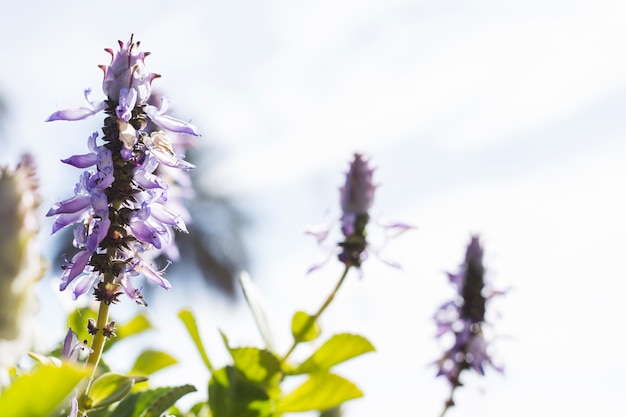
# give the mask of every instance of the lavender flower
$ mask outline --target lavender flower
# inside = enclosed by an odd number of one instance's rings
[[[372,248],[367,239],[366,227],[371,221],[370,212],[374,202],[374,194],[377,187],[373,182],[374,169],[369,165],[369,161],[360,153],[355,153],[345,178],[344,184],[340,189],[340,202],[342,213],[340,219],[340,229],[344,239],[338,243],[339,248],[338,259],[348,267],[360,268],[362,263],[367,257]],[[383,224],[376,222],[384,229],[385,233],[392,230],[398,235],[413,227],[402,223]],[[331,230],[331,225],[315,229],[306,232],[315,236],[319,243],[326,241]],[[310,271],[318,268],[321,264],[313,266]],[[394,266],[398,265],[385,261]],[[378,252],[380,248],[373,251]]]
[[[452,388],[450,397],[446,404],[446,409],[454,405],[452,394],[457,387],[462,385],[460,378],[461,373],[466,370],[473,370],[479,374],[484,375],[486,366],[490,366],[501,372],[502,368],[494,365],[488,351],[488,344],[483,334],[482,328],[485,323],[486,308],[490,299],[504,292],[490,290],[486,285],[484,280],[485,270],[483,263],[483,250],[477,236],[473,236],[467,248],[464,262],[458,274],[448,274],[449,280],[456,288],[458,297],[442,305],[436,313],[437,337],[450,333],[454,339],[454,343],[437,362],[439,369],[438,376],[444,376],[449,382]]]
[[[113,58],[109,65],[100,67],[104,72],[103,90],[108,99],[97,103],[89,101],[89,89],[84,93],[90,106],[72,110],[60,110],[51,115],[47,121],[62,120],[81,120],[103,110],[107,114],[103,129],[103,144],[99,145],[97,132],[88,138],[88,153],[68,157],[63,162],[81,169],[91,169],[84,172],[74,189],[74,196],[55,204],[46,215],[56,217],[52,229],[52,233],[69,226],[74,226],[74,246],[80,250],[65,265],[60,287],[63,291],[72,283],[75,299],[95,285],[95,298],[108,304],[118,301],[118,295],[125,293],[139,304],[145,304],[140,290],[130,280],[139,274],[166,289],[172,287],[163,276],[165,268],[158,269],[153,264],[154,255],[150,252],[175,253],[172,230],[187,231],[183,218],[169,207],[169,186],[159,175],[158,166],[165,166],[175,169],[189,170],[195,168],[176,154],[167,134],[162,130],[147,130],[148,122],[175,134],[200,135],[193,125],[167,115],[168,100],[162,98],[160,109],[151,104],[152,81],[160,76],[147,70],[144,62],[149,53],[138,51],[139,45],[132,37],[127,43],[119,42],[119,53],[106,48]]]
[[[339,260],[348,266],[360,267],[362,262],[365,258],[367,245],[365,228],[369,220],[369,209],[373,206],[375,186],[372,181],[374,169],[369,166],[367,160],[363,159],[361,154],[356,153],[347,173],[344,186],[340,188],[340,198],[342,211],[341,222],[341,230],[346,239],[338,245],[343,249],[339,255]]]

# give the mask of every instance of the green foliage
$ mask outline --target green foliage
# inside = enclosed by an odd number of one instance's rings
[[[145,314],[138,314],[125,324],[116,324],[116,336],[109,339],[104,347],[105,351],[109,349],[114,345],[124,339],[131,336],[136,335],[153,328],[151,323]],[[91,338],[87,330],[88,322],[90,318],[96,320],[97,316],[97,312],[89,307],[77,308],[69,314],[68,319],[69,326],[77,335],[79,340],[87,340]]]
[[[100,376],[93,381],[88,394],[84,399],[84,407],[88,409],[92,409],[104,407],[119,401],[125,397],[129,393],[135,382],[135,378],[129,377],[122,374],[109,372]]]
[[[331,371],[334,366],[361,355],[375,350],[374,346],[363,336],[347,333],[333,335],[314,351],[312,355],[300,364],[291,364],[270,350],[253,347],[232,347],[226,335],[222,333],[223,341],[232,359],[232,364],[213,371],[209,383],[209,394],[208,403],[212,417],[276,417],[288,412],[302,412],[316,410],[321,412],[338,407],[345,402],[363,396],[362,392],[355,384]],[[292,332],[296,344],[314,340],[322,333],[313,316],[299,310],[294,316],[292,322]],[[197,330],[196,320],[190,311],[186,310],[179,313],[205,363],[209,363]],[[306,380],[294,390],[286,395],[282,393],[282,383],[293,375],[307,375]],[[181,417],[198,417],[207,411],[198,404],[187,414],[176,414]]]
[[[343,333],[334,335],[319,348],[306,360],[296,368],[288,371],[289,374],[296,374],[311,373],[330,370],[333,366],[358,356],[375,350],[374,346],[364,337],[356,334]]]
[[[51,364],[38,366],[30,373],[19,376],[13,382],[0,396],[0,416],[39,417],[46,417],[52,414],[80,383],[90,373],[89,369],[68,364],[57,366]]]
[[[209,371],[213,372],[213,367],[210,361],[203,344],[199,333],[195,318],[190,310],[183,309],[179,312],[178,316],[183,322],[197,349],[205,365]]]
[[[130,372],[131,375],[137,375],[148,376],[162,369],[176,364],[177,360],[167,353],[160,351],[148,349],[143,351],[137,358]]]
[[[303,311],[299,311],[294,314],[292,321],[291,329],[294,340],[298,342],[303,342],[311,341],[317,338],[321,332],[320,328],[314,317]]]
[[[263,388],[269,389],[277,384],[277,378],[280,378],[281,365],[279,359],[271,352],[265,349],[250,347],[230,348],[227,337],[222,332],[222,337],[227,348],[234,362],[234,366],[251,382],[260,384]]]
[[[145,390],[140,392],[133,393],[125,397],[116,407],[109,409],[104,413],[99,412],[97,416],[95,413],[89,413],[89,417],[159,417],[163,413],[167,411],[178,399],[187,394],[197,390],[191,385],[185,385],[174,387],[161,387],[154,389]]]
[[[339,405],[349,400],[361,397],[363,394],[358,387],[351,382],[340,376],[328,372],[312,373],[305,382],[290,393],[277,401],[275,410],[278,414],[286,412],[300,412],[314,410],[325,410]]]
[[[258,329],[265,343],[265,347],[270,351],[274,351],[274,341],[270,326],[267,317],[264,297],[258,287],[253,283],[248,274],[245,271],[240,274],[239,282],[245,298],[255,320]]]
[[[209,405],[214,417],[263,417],[270,416],[269,409],[270,411],[269,395],[258,383],[249,380],[240,370],[233,366],[227,366],[214,372],[209,383]]]

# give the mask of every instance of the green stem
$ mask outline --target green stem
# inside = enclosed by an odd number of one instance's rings
[[[92,367],[92,373],[91,375],[85,391],[84,397],[86,397],[89,393],[91,385],[96,376],[97,368],[101,358],[106,339],[104,330],[108,323],[109,307],[111,306],[103,300],[100,302],[96,324],[96,332],[92,339],[91,350],[92,350],[87,360],[86,365]],[[109,273],[105,273],[104,277],[105,281],[113,281],[113,276]]]
[[[336,294],[344,281],[351,266],[347,264],[341,276],[333,290],[322,305],[314,315],[309,317],[309,318],[302,328],[301,334],[306,334],[333,300]],[[294,339],[293,343],[287,352],[280,361],[283,365],[301,341],[302,340]]]
[[[101,357],[106,338],[103,331],[106,327],[108,320],[109,305],[102,301],[100,303],[96,325],[97,331],[93,338],[91,348],[92,350],[86,363],[94,367],[94,374]]]

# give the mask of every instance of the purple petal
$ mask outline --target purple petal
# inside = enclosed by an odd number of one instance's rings
[[[68,416],[69,417],[78,417],[78,403],[76,397],[71,398],[70,413]]]
[[[160,271],[156,271],[149,266],[142,262],[142,265],[140,271],[147,279],[167,290],[171,289],[171,285],[169,281],[161,276],[167,267],[167,266]]]
[[[151,213],[152,217],[161,222],[165,224],[173,226],[182,231],[188,233],[186,226],[184,222],[180,216],[170,211],[161,204],[151,204]]]
[[[63,358],[67,358],[69,359],[71,354],[72,354],[74,344],[78,341],[78,338],[75,332],[70,328],[69,328],[65,338],[64,341],[62,351],[62,356]]]
[[[71,165],[78,168],[84,168],[92,166],[96,163],[96,155],[92,153],[81,155],[75,155],[66,159],[61,160],[61,162]]]
[[[134,174],[134,180],[142,187],[146,189],[152,189],[156,188],[167,189],[168,187],[167,183],[159,177],[150,173],[149,173],[142,169],[137,169]]]
[[[116,113],[119,119],[125,122],[128,122],[132,116],[132,110],[134,109],[137,99],[137,91],[131,87],[131,89],[121,88],[119,95],[119,103],[116,109]]]
[[[46,216],[51,216],[64,213],[77,213],[85,210],[89,205],[92,199],[88,196],[80,196],[76,196],[67,200],[57,203],[47,212]]]
[[[95,282],[98,276],[95,272],[91,274],[85,275],[79,279],[74,287],[72,292],[74,301],[78,298],[83,295],[93,287]]]
[[[177,133],[190,134],[188,135],[200,136],[199,132],[195,126],[191,124],[167,115],[163,114],[162,110],[156,108],[155,106],[147,105],[144,109],[149,118],[157,125],[166,130]]]
[[[143,242],[152,244],[155,248],[160,249],[162,245],[159,230],[156,229],[150,226],[146,223],[141,221],[131,221],[129,225],[134,236],[139,240]],[[164,232],[165,230],[161,231]]]
[[[68,266],[61,277],[62,281],[60,285],[60,289],[61,291],[65,290],[70,283],[79,275],[83,272],[87,264],[90,259],[92,253],[88,251],[81,251],[76,254],[72,259],[70,266]]]
[[[60,214],[56,219],[52,226],[52,234],[53,234],[62,229],[79,221],[83,216],[83,212],[76,213]]]
[[[105,104],[104,100],[103,102],[97,103],[96,107],[92,108],[87,108],[83,107],[75,109],[71,109],[61,110],[56,112],[49,116],[46,122],[61,120],[72,121],[82,120],[94,115],[105,108]]]

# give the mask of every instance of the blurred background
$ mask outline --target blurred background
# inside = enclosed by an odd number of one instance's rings
[[[160,347],[181,359],[181,367],[156,375],[155,384],[195,383],[203,397],[208,376],[175,314],[183,306],[195,310],[215,365],[227,360],[217,329],[222,329],[234,344],[262,344],[233,276],[244,267],[268,299],[273,329],[280,351],[288,349],[291,314],[299,309],[316,310],[342,271],[335,261],[308,276],[305,271],[325,254],[303,231],[308,225],[325,223],[339,214],[338,188],[354,151],[366,153],[377,168],[376,216],[413,224],[417,229],[389,242],[382,255],[403,265],[402,271],[390,268],[374,257],[365,263],[363,276],[352,275],[320,322],[325,333],[351,331],[366,335],[378,351],[340,366],[338,372],[359,384],[366,396],[345,405],[345,416],[417,415],[437,416],[449,392],[445,380],[436,379],[433,363],[441,354],[431,316],[453,293],[444,271],[456,272],[472,233],[482,236],[489,278],[495,288],[511,288],[507,296],[494,302],[491,316],[494,358],[506,368],[504,376],[492,371],[483,378],[467,376],[449,416],[624,415],[626,405],[621,401],[626,343],[620,329],[626,316],[624,272],[625,239],[626,113],[626,3],[608,0],[444,1],[373,0],[369,1],[139,1],[127,2],[12,2],[4,6],[0,18],[3,57],[0,64],[0,163],[13,166],[22,152],[33,152],[38,163],[43,195],[42,216],[52,203],[70,196],[79,172],[59,160],[86,151],[86,138],[101,127],[102,115],[81,122],[43,122],[56,109],[83,106],[83,89],[92,87],[92,99],[102,100],[100,65],[110,62],[103,48],[117,49],[117,39],[127,41],[131,33],[151,55],[147,60],[149,69],[162,75],[152,86],[171,99],[174,116],[194,122],[203,134],[190,156],[199,167],[193,174],[201,199],[192,207],[195,241],[188,240],[183,261],[167,272],[174,289],[149,291],[147,312],[160,329],[134,344]],[[37,342],[44,349],[65,335],[63,315],[73,305],[68,294],[58,294],[62,247],[72,237],[49,236],[51,219],[45,219],[40,241],[51,266],[48,276],[40,283],[41,321]],[[117,311],[122,320],[141,309],[125,299]],[[133,358],[111,350],[121,368]]]

